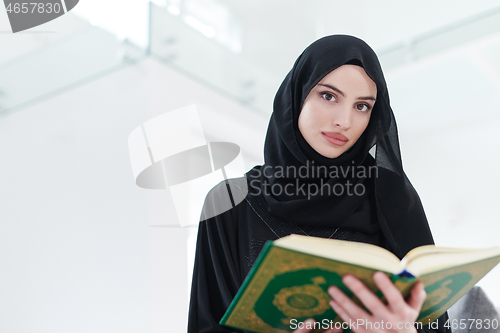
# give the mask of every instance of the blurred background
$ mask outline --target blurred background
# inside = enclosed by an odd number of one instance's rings
[[[403,1],[399,0],[303,1],[153,0],[103,1],[83,0],[69,13],[43,25],[12,35],[6,12],[0,8],[0,330],[4,332],[185,332],[196,231],[195,227],[180,228],[169,191],[137,188],[130,166],[127,142],[129,132],[153,117],[190,104],[197,106],[207,141],[231,141],[241,147],[246,169],[263,162],[263,144],[275,92],[297,57],[312,41],[329,34],[350,34],[364,39],[379,55],[388,84],[392,107],[397,118],[405,170],[422,199],[437,245],[465,247],[499,246],[500,129],[500,5],[497,0]],[[500,306],[500,270],[498,266],[479,282],[496,306]]]

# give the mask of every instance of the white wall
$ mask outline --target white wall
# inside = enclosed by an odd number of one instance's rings
[[[145,332],[179,332],[185,331],[187,316],[189,276],[192,269],[188,262],[187,239],[197,231],[193,228],[180,228],[167,191],[142,189],[135,185],[129,161],[127,138],[132,130],[154,116],[190,104],[196,104],[208,140],[230,141],[241,145],[247,169],[259,162],[267,121],[252,114],[239,105],[226,99],[184,76],[152,60],[147,60],[140,63],[0,119],[0,260],[2,267],[0,278],[1,332],[104,332]]]
[[[1,304],[0,319],[2,332],[141,332],[148,323],[148,260],[147,197],[132,183],[126,139],[132,127],[144,119],[148,86],[131,84],[145,79],[146,72],[139,68],[123,71],[30,107],[0,119],[0,206],[0,252],[2,267],[0,276]]]
[[[148,69],[149,102],[148,119],[160,114],[194,103],[197,108],[207,141],[226,141],[236,143],[241,147],[246,169],[263,162],[263,144],[268,121],[238,104],[223,97],[217,93],[183,75],[152,60],[148,60],[145,64]],[[190,288],[194,249],[195,228],[179,228],[171,200],[167,191],[153,191],[148,192],[150,199],[150,225],[155,226],[150,228],[151,295],[150,293],[152,333],[169,332],[183,332],[186,328],[188,300],[188,289]]]

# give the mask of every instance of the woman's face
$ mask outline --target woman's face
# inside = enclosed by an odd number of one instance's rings
[[[377,96],[377,86],[366,73],[363,68],[355,65],[344,65],[327,74],[310,92],[304,102],[298,121],[299,130],[309,145],[320,154],[329,158],[336,158],[352,147],[360,137],[368,125],[373,107]]]

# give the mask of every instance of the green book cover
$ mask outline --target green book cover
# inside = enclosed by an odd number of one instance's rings
[[[415,277],[403,270],[393,274],[389,270],[369,268],[359,264],[348,263],[348,259],[341,261],[310,254],[279,246],[279,241],[267,243],[224,316],[219,323],[231,327],[259,333],[291,332],[294,325],[313,317],[316,321],[333,323],[342,321],[329,305],[330,297],[327,291],[329,286],[336,285],[347,295],[352,297],[359,305],[359,302],[342,282],[342,276],[348,273],[357,276],[366,286],[383,299],[382,295],[372,280],[372,276],[375,271],[385,271],[405,297],[409,295],[412,285],[420,279],[424,284],[427,296],[418,319],[425,326],[440,316],[478,281],[500,261],[500,251],[496,256],[465,264],[435,270]]]

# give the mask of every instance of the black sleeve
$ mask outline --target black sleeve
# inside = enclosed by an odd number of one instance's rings
[[[189,311],[188,328],[188,333],[239,332],[243,332],[219,325],[220,320],[229,306],[240,286],[241,277],[238,269],[236,232],[232,219],[231,211],[227,211],[219,215],[200,222],[197,241]],[[206,196],[204,211],[212,204],[216,196],[213,192]]]
[[[451,333],[451,329],[448,327],[443,326],[450,323],[447,323],[449,317],[447,312],[444,313],[444,314],[429,325],[424,325],[422,329],[417,328],[418,333]]]

